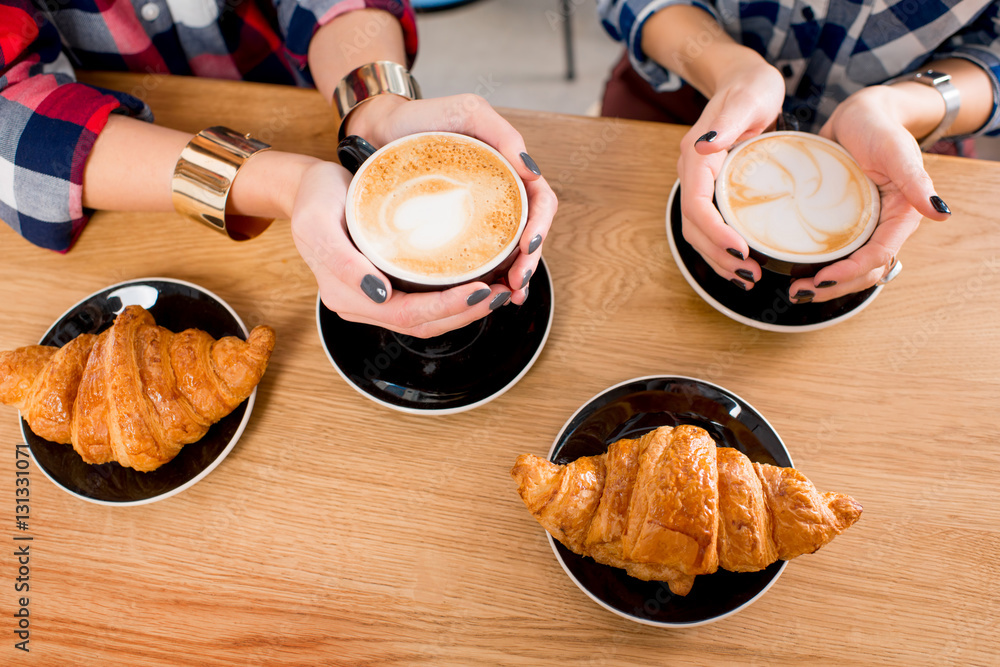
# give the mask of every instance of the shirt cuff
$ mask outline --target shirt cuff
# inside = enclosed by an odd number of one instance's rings
[[[995,136],[1000,134],[1000,56],[985,47],[973,45],[963,45],[945,54],[941,54],[937,59],[946,58],[960,58],[971,62],[982,68],[990,78],[993,94],[993,106],[989,118],[983,126],[968,136],[987,135]]]
[[[293,4],[290,12],[285,17],[283,12],[279,12],[279,21],[285,34],[285,46],[291,58],[301,70],[305,70],[308,64],[307,59],[309,45],[316,31],[339,16],[352,11],[364,9],[374,9],[386,11],[399,21],[404,33],[404,47],[407,58],[407,66],[412,67],[416,55],[418,43],[415,15],[409,0],[299,0]],[[372,37],[365,35],[366,40]]]
[[[707,12],[719,23],[719,17],[714,8],[706,3],[695,0],[651,0],[644,4],[629,3],[629,9],[635,11],[634,18],[626,17],[624,10],[619,24],[622,34],[627,36],[626,41],[629,59],[633,69],[649,83],[656,92],[672,92],[681,88],[684,82],[679,75],[667,69],[646,56],[642,49],[642,31],[646,22],[657,12],[667,7],[675,5],[684,5],[696,7]]]
[[[84,168],[97,137],[104,127],[111,113],[120,113],[152,121],[152,115],[147,106],[134,97],[73,82],[59,83],[54,75],[40,75],[7,88],[0,99],[0,217],[26,239],[36,245],[61,252],[68,251],[81,233],[91,212],[82,207],[82,184]]]

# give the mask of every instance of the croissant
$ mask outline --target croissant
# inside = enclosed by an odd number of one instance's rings
[[[859,519],[863,507],[849,496],[833,493],[819,494],[812,483],[797,470],[752,462],[735,448],[717,447],[707,432],[699,427],[683,425],[656,429],[637,439],[622,439],[609,446],[605,454],[581,458],[562,466],[529,454],[520,455],[511,471],[522,500],[541,525],[571,551],[625,571],[636,579],[666,581],[673,594],[687,595],[696,575],[714,573],[718,567],[735,572],[760,571],[778,559],[787,560],[819,549]]]
[[[175,457],[184,445],[199,441],[213,424],[229,414],[249,396],[262,377],[275,342],[275,332],[268,326],[255,327],[246,342],[232,336],[216,340],[204,331],[189,329],[176,334],[156,324],[151,314],[140,306],[128,306],[119,314],[110,328],[99,335],[82,334],[62,347],[30,346],[0,353],[0,403],[16,406],[35,434],[50,441],[72,445],[86,463],[97,464],[113,461],[140,471],[152,471]]]

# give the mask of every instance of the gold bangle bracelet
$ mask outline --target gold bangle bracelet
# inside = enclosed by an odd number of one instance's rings
[[[215,126],[198,133],[183,150],[175,167],[171,185],[173,206],[177,212],[192,218],[235,240],[247,240],[258,236],[272,223],[273,219],[234,215],[226,216],[226,205],[233,182],[240,168],[255,153],[269,149],[270,145],[251,138],[249,134],[241,134],[225,127]]]
[[[343,140],[345,122],[350,114],[363,103],[381,94],[394,94],[410,100],[420,99],[421,95],[419,85],[406,68],[392,61],[376,61],[354,69],[341,80],[333,91],[332,104],[339,117],[338,128],[338,137]]]

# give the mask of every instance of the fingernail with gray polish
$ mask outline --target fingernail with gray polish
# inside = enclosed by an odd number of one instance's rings
[[[508,291],[504,291],[497,294],[491,301],[489,306],[491,311],[494,311],[504,305],[505,303],[510,297],[512,293]]]
[[[710,143],[715,140],[718,135],[716,131],[712,130],[704,134],[696,140],[696,144],[704,141]]]
[[[473,306],[481,302],[489,296],[491,292],[491,290],[487,288],[482,288],[472,293],[467,299],[467,306]]]
[[[387,291],[385,285],[382,280],[371,274],[364,276],[360,286],[363,292],[374,302],[378,304],[384,303],[387,298]]]
[[[744,254],[740,251],[736,249],[732,248],[727,248],[726,251],[728,253],[732,256],[741,260],[741,261],[745,260]]]
[[[542,242],[542,238],[541,235],[535,235],[531,240],[529,244],[528,254],[532,254],[538,249]]]
[[[533,273],[534,272],[530,269],[525,272],[520,288],[520,289],[524,289],[527,285]]]
[[[540,176],[541,174],[540,170],[536,162],[532,159],[530,155],[525,152],[521,152],[520,156],[526,167],[533,173]]]
[[[940,213],[951,214],[952,212],[946,203],[939,196],[935,195],[930,197],[930,201],[935,210]]]
[[[798,304],[803,304],[808,303],[812,301],[815,295],[814,291],[801,289],[791,298]]]
[[[730,280],[730,282],[741,289],[741,290],[745,291],[747,290],[747,286],[741,281],[735,278],[734,278]]]
[[[816,285],[817,288],[827,288],[835,286],[837,283],[837,281],[831,280],[825,280]]]
[[[754,283],[756,282],[751,270],[741,268],[734,271],[735,274],[749,282]]]

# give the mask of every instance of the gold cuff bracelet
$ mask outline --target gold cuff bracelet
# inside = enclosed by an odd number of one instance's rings
[[[332,104],[339,117],[338,130],[338,138],[342,140],[345,134],[344,127],[346,119],[358,106],[378,95],[389,93],[411,100],[420,99],[421,95],[419,85],[406,68],[392,61],[376,61],[354,69],[339,82],[333,93]]]
[[[272,219],[235,215],[226,216],[226,203],[234,180],[240,168],[255,153],[269,149],[270,145],[251,138],[249,134],[241,134],[225,127],[215,126],[198,133],[183,150],[175,167],[171,185],[173,205],[177,212],[190,217],[235,240],[245,240],[253,238],[261,233],[272,223]]]

